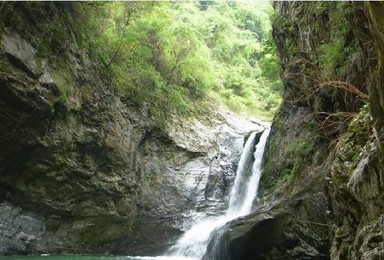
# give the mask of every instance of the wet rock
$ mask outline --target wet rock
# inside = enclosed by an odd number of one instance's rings
[[[27,254],[33,250],[38,240],[44,232],[45,227],[43,218],[32,212],[22,210],[22,208],[13,206],[12,204],[3,201],[0,205],[0,242],[0,255],[7,254]]]
[[[365,252],[369,255],[380,254],[382,248],[380,242],[372,243],[372,248],[368,248],[361,235],[363,230],[379,241],[381,236],[376,228],[381,227],[378,221],[382,214],[382,175],[380,159],[380,152],[381,129],[376,129],[376,148],[371,149],[368,143],[372,143],[369,117],[364,117],[362,127],[350,134],[347,129],[352,127],[340,121],[327,122],[327,114],[331,117],[342,111],[356,115],[361,109],[365,101],[360,97],[335,87],[322,88],[322,84],[329,80],[338,79],[353,85],[363,93],[371,93],[365,86],[373,86],[373,91],[377,91],[377,79],[382,85],[381,66],[370,60],[380,58],[373,45],[369,52],[364,43],[373,43],[372,38],[366,28],[371,27],[375,32],[380,25],[377,14],[382,12],[379,4],[375,5],[375,11],[369,11],[372,21],[376,20],[375,26],[369,24],[363,6],[336,3],[296,2],[274,2],[276,13],[273,34],[280,59],[284,84],[284,100],[274,119],[269,140],[266,148],[265,163],[258,202],[259,210],[272,217],[265,220],[257,219],[257,212],[248,218],[232,221],[223,232],[223,240],[219,239],[219,246],[211,246],[207,259],[361,259]],[[340,53],[339,59],[330,70],[320,62],[324,54],[324,46],[332,46],[334,38],[331,32],[338,31],[337,24],[345,23],[345,37],[339,38],[343,43],[343,49],[360,47],[353,59],[348,52]],[[370,100],[377,100],[372,104],[379,124],[382,120],[381,106],[378,99],[382,93],[378,93]],[[352,142],[343,142],[343,137],[353,135]],[[350,57],[349,62],[342,67],[344,57]],[[365,145],[367,154],[359,155]],[[374,36],[382,42],[380,35],[376,32]]]
[[[5,31],[2,35],[2,40],[3,48],[4,52],[8,54],[11,61],[18,67],[24,70],[29,73],[33,76],[35,76],[37,72],[36,63],[36,50],[25,40],[19,35],[17,33]]]
[[[1,58],[5,69],[0,75],[0,148],[0,244],[1,254],[77,253],[150,254],[161,253],[196,219],[206,216],[205,209],[210,208],[209,214],[218,214],[224,209],[230,184],[228,180],[234,173],[242,147],[243,136],[247,131],[263,129],[263,123],[255,124],[248,118],[238,118],[224,111],[214,112],[198,118],[183,118],[170,115],[169,125],[164,129],[159,129],[143,108],[134,105],[130,99],[117,93],[97,66],[73,42],[58,56],[57,52],[50,50],[49,59],[42,53],[37,53],[29,42],[37,42],[33,35],[41,35],[42,23],[53,19],[35,19],[25,14],[28,10],[15,8],[14,18],[29,19],[25,24],[38,23],[18,30],[26,30],[22,38],[9,27],[3,34]],[[39,9],[45,16],[53,13],[50,5],[42,4]]]

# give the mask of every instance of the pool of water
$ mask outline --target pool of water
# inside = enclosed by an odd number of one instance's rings
[[[193,260],[192,258],[188,258],[171,256],[158,256],[154,257],[146,256],[134,256],[136,257],[128,256],[93,256],[81,255],[83,256],[75,255],[58,256],[48,255],[42,255],[38,256],[2,256],[1,259],[4,260]]]

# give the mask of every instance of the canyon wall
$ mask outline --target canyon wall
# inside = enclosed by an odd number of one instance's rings
[[[265,165],[256,212],[249,217],[229,223],[216,242],[222,245],[217,252],[211,244],[210,259],[380,259],[384,257],[383,195],[384,191],[383,152],[383,34],[383,20],[384,4],[376,2],[274,2],[276,13],[272,16],[274,29],[273,33],[280,59],[282,77],[284,84],[284,100],[274,119],[265,157]]]
[[[1,4],[0,95],[0,254],[79,253],[105,254],[157,254],[163,252],[189,226],[191,221],[206,214],[219,214],[224,208],[245,134],[252,130],[260,130],[264,127],[244,119],[238,119],[223,111],[217,111],[195,118],[182,118],[170,114],[166,126],[160,126],[149,113],[146,104],[135,104],[135,98],[116,91],[103,64],[91,55],[92,50],[85,48],[79,40],[76,16],[72,3],[13,2]]]

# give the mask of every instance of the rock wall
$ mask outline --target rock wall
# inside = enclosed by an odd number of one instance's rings
[[[89,50],[82,49],[71,26],[63,26],[71,10],[70,3],[30,3],[14,2],[1,5],[0,101],[0,254],[61,253],[88,253],[155,254],[167,248],[193,220],[209,214],[220,214],[224,208],[245,132],[263,127],[237,120],[220,110],[204,117],[183,119],[171,116],[167,129],[158,128],[143,104],[140,108],[129,97],[116,93],[100,63],[90,58]],[[383,217],[384,163],[384,96],[383,3],[377,2],[275,2],[276,14],[274,18],[274,35],[281,62],[284,85],[284,101],[274,120],[265,158],[265,166],[256,213],[227,224],[210,244],[206,259],[380,259],[384,257],[384,221]]]
[[[276,14],[273,18],[274,28],[273,32],[282,68],[281,75],[284,82],[284,100],[274,119],[265,157],[265,167],[260,189],[258,211],[250,216],[230,223],[216,240],[211,243],[206,259],[382,259],[384,255],[383,197],[384,192],[383,153],[383,60],[383,4],[374,2],[274,2]]]
[[[0,95],[0,254],[76,253],[155,254],[165,250],[188,226],[192,220],[203,216],[203,209],[210,214],[219,214],[226,202],[227,194],[241,149],[245,133],[252,130],[262,130],[262,126],[245,119],[241,121],[222,111],[197,118],[181,118],[171,115],[167,129],[160,129],[144,107],[140,107],[129,97],[116,93],[100,63],[90,58],[89,50],[82,48],[72,27],[76,23],[71,3],[5,2],[1,7]]]
[[[383,141],[384,135],[382,122],[383,118],[383,104],[382,99],[384,91],[382,87],[384,83],[383,57],[383,36],[377,32],[382,32],[384,28],[383,18],[384,10],[384,3],[369,2],[358,5],[361,16],[358,23],[364,22],[364,32],[372,38],[358,37],[362,46],[367,39],[373,45],[371,49],[362,48],[363,51],[370,52],[375,64],[367,73],[369,77],[367,84],[369,88],[369,99],[370,111],[363,111],[352,120],[347,131],[340,139],[340,146],[336,148],[331,170],[328,174],[330,179],[329,184],[334,203],[333,208],[336,213],[334,218],[337,226],[333,238],[331,254],[331,259],[379,259],[384,258],[384,210],[382,202],[384,198],[384,167]]]

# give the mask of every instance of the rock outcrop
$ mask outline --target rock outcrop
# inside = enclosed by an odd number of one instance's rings
[[[210,246],[206,259],[383,259],[384,253],[383,198],[384,194],[383,149],[383,61],[383,15],[384,7],[382,3],[312,2],[275,2],[274,37],[280,58],[284,83],[284,101],[274,119],[265,159],[265,167],[261,183],[258,210],[249,217],[229,223]]]
[[[74,253],[156,254],[168,247],[195,219],[223,213],[245,133],[263,128],[262,124],[253,124],[246,120],[239,121],[221,110],[198,118],[181,118],[170,114],[167,126],[158,126],[145,105],[139,106],[130,98],[115,91],[100,62],[91,58],[90,50],[82,49],[71,26],[53,27],[49,24],[69,16],[71,7],[70,3],[5,3],[1,6],[0,101],[0,254]],[[273,33],[280,59],[284,84],[284,101],[274,119],[265,157],[265,165],[256,212],[246,217],[228,222],[210,243],[205,259],[380,259],[384,258],[384,97],[384,4],[379,2],[276,2]]]
[[[382,87],[384,83],[384,54],[383,50],[384,38],[381,33],[384,28],[384,3],[367,2],[359,6],[364,12],[365,17],[361,14],[359,22],[365,24],[365,30],[369,27],[369,32],[364,31],[371,37],[370,42],[373,48],[365,51],[374,57],[375,64],[369,71],[369,79],[366,83],[369,88],[369,104],[372,110],[368,111],[362,110],[359,115],[354,117],[347,131],[340,139],[340,145],[336,148],[331,170],[328,175],[330,180],[329,184],[336,214],[334,218],[337,226],[332,245],[331,258],[336,259],[384,259],[384,206],[382,202],[384,198],[384,165],[383,140],[384,136],[383,125],[383,99],[384,91]],[[366,39],[360,37],[361,47]]]
[[[260,130],[264,127],[244,119],[237,119],[223,111],[196,118],[182,118],[170,115],[167,128],[159,128],[144,106],[139,107],[128,97],[116,92],[99,64],[90,58],[87,51],[79,47],[76,36],[69,26],[64,31],[66,37],[44,33],[53,21],[60,23],[62,18],[70,12],[71,5],[67,3],[4,3],[1,8],[0,105],[0,254],[74,253],[155,254],[161,252],[186,229],[191,221],[206,214],[219,214],[225,205],[228,190],[242,146],[244,134],[252,130]]]

